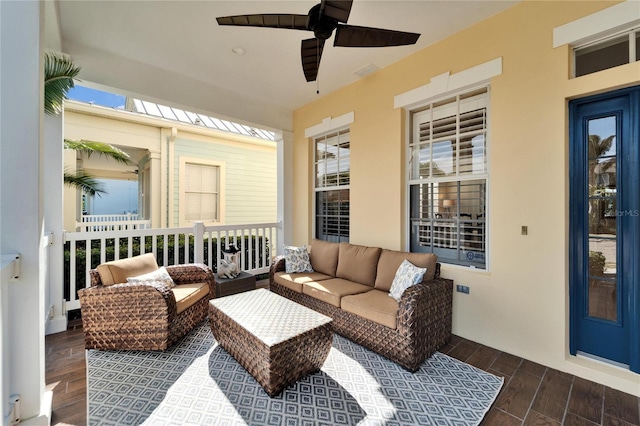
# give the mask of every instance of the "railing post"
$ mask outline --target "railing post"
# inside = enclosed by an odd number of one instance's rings
[[[205,228],[203,222],[198,221],[194,223],[194,261],[197,263],[204,263],[204,232]]]

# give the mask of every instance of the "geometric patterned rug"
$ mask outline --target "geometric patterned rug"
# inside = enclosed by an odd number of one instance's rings
[[[439,352],[425,362],[416,373],[410,373],[392,362],[336,334],[333,339],[333,346],[321,371],[303,378],[274,398],[270,398],[253,377],[216,343],[206,320],[167,351],[87,351],[88,409],[89,425],[321,425],[478,425],[497,396],[504,380]]]

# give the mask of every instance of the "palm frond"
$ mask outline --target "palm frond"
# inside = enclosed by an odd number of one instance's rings
[[[127,153],[107,143],[84,140],[78,140],[64,139],[64,148],[74,150],[89,157],[93,154],[97,154],[108,158],[123,164],[131,164],[130,157]]]
[[[106,192],[98,181],[94,178],[86,173],[84,170],[80,169],[73,173],[66,169],[64,170],[64,182],[66,185],[80,189],[90,195],[97,195],[106,194]]]
[[[610,150],[615,139],[616,135],[612,135],[604,139],[603,139],[598,135],[589,135],[588,154],[590,158],[596,158],[606,154]]]
[[[59,114],[62,110],[63,102],[69,90],[74,87],[74,79],[81,70],[70,59],[62,55],[53,53],[45,53],[44,70],[45,77],[44,84],[44,103],[45,113],[52,115]]]

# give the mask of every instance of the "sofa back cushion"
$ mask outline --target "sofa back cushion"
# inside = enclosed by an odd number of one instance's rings
[[[314,239],[310,246],[310,259],[313,270],[332,277],[336,277],[336,273],[338,262],[339,248],[341,244],[337,243]]]
[[[100,277],[101,283],[106,286],[121,283],[126,283],[128,277],[133,277],[156,271],[158,267],[154,253],[145,254],[125,259],[103,263],[96,268]]]
[[[346,243],[340,243],[338,262],[336,277],[346,279],[358,283],[368,285],[373,287],[376,279],[377,267],[379,257],[382,249],[377,247],[370,247],[357,245]]]
[[[400,266],[405,259],[418,267],[427,269],[424,275],[422,282],[435,278],[435,273],[437,260],[437,256],[432,253],[414,253],[390,250],[384,249],[381,254],[377,266],[377,273],[375,283],[375,288],[382,291],[389,291],[397,271]]]

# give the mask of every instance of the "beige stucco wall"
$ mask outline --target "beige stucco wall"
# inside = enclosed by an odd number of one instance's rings
[[[306,244],[312,237],[312,205],[313,199],[312,142],[304,136],[306,128],[316,125],[327,117],[336,117],[353,110],[356,118],[351,126],[351,243],[406,250],[406,152],[404,134],[407,128],[406,113],[394,107],[394,96],[429,83],[431,78],[446,72],[457,73],[500,57],[503,61],[502,74],[491,80],[489,151],[489,270],[481,271],[444,265],[441,274],[471,288],[470,295],[455,293],[453,333],[542,364],[593,380],[640,396],[640,376],[621,369],[569,355],[568,244],[568,99],[640,83],[640,61],[576,79],[570,79],[570,49],[566,45],[553,49],[553,28],[615,4],[611,2],[571,1],[526,1],[508,10],[299,109],[294,112],[294,244]],[[521,236],[521,225],[528,225],[529,235]]]

